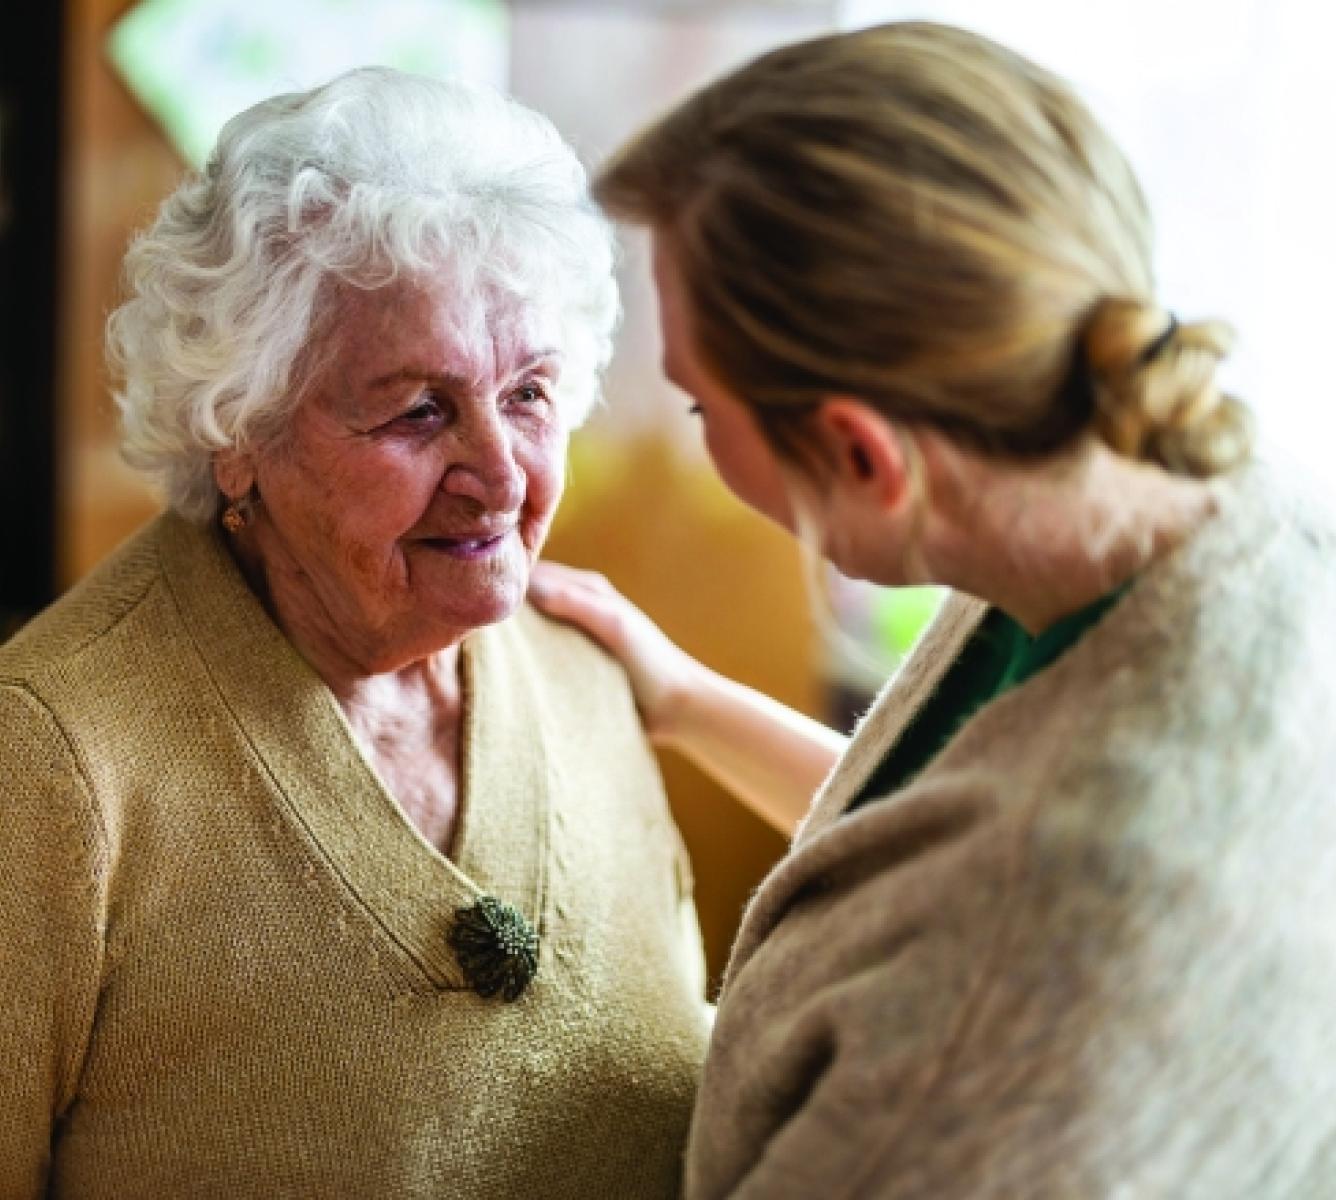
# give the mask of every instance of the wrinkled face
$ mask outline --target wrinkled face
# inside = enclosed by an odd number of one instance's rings
[[[260,498],[257,538],[272,595],[291,620],[319,625],[349,658],[372,670],[389,670],[451,644],[471,630],[510,616],[525,596],[530,566],[540,552],[562,489],[568,430],[553,396],[560,364],[556,320],[514,301],[458,293],[445,273],[367,291],[340,284],[336,310],[312,380],[285,433],[256,457],[254,471]]]
[[[777,457],[746,404],[713,374],[696,349],[689,302],[677,270],[669,240],[657,234],[654,239],[654,274],[658,297],[663,350],[663,371],[668,379],[694,399],[704,424],[706,448],[723,481],[738,498],[791,532],[795,531],[792,507]]]

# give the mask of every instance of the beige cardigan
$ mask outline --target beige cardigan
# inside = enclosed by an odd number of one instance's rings
[[[691,1200],[1050,1198],[1257,1200],[1336,1197],[1336,528],[1322,507],[1255,471],[1220,487],[1223,513],[1169,559],[1146,572],[1117,606],[1059,661],[976,714],[917,778],[889,798],[840,815],[982,616],[978,601],[953,598],[925,642],[865,720],[786,859],[763,885],[749,908],[728,971],[689,1148],[686,1191]]]
[[[700,950],[682,851],[621,670],[580,635],[528,611],[465,642],[464,802],[454,862],[434,851],[403,816],[357,748],[332,697],[254,601],[216,537],[169,516],[152,525],[0,652],[0,1198],[262,1197],[664,1198],[677,1195],[686,1128],[706,1039]],[[484,890],[520,907],[542,934],[539,976],[516,1004],[471,993],[444,939],[449,916]]]

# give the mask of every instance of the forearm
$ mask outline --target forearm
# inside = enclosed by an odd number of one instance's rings
[[[626,669],[646,731],[655,744],[683,753],[786,837],[791,836],[819,786],[845,748],[846,738],[759,692],[718,675],[681,650],[601,576],[553,563],[538,563],[532,576],[530,596],[550,615],[577,624],[612,653]]]
[[[673,702],[670,714],[654,736],[656,743],[681,753],[726,788],[785,837],[790,837],[809,807],[814,794],[843,751],[848,740],[836,732],[760,692],[703,668]]]

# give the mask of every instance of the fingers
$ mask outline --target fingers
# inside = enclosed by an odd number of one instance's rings
[[[682,681],[700,673],[699,665],[682,652],[651,620],[626,598],[601,574],[560,564],[535,563],[530,580],[530,598],[548,615],[579,628],[611,653],[626,670],[647,733],[653,738],[669,719],[679,696],[685,689]]]
[[[553,562],[540,561],[535,563],[530,576],[530,593],[540,605],[549,598],[558,599],[563,595],[570,595],[610,599],[621,598],[616,588],[600,573]]]
[[[584,613],[590,607],[610,610],[617,607],[629,607],[629,601],[598,571],[584,571],[576,567],[568,567],[563,563],[534,563],[529,578],[529,597],[545,612],[555,613],[559,607],[563,616],[573,608]]]
[[[631,606],[601,574],[559,564],[540,562],[535,565],[530,577],[529,596],[548,615],[579,625],[610,649],[619,650],[626,637],[626,619]]]

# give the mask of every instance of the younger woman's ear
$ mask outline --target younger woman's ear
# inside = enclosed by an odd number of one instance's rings
[[[911,493],[910,463],[903,433],[897,430],[889,420],[863,402],[850,397],[832,397],[823,402],[817,413],[818,425],[832,455],[836,475],[879,510],[888,511],[898,507]]]
[[[238,500],[247,495],[255,484],[255,470],[250,457],[234,449],[215,452],[212,462],[214,480],[220,492],[229,499]]]

